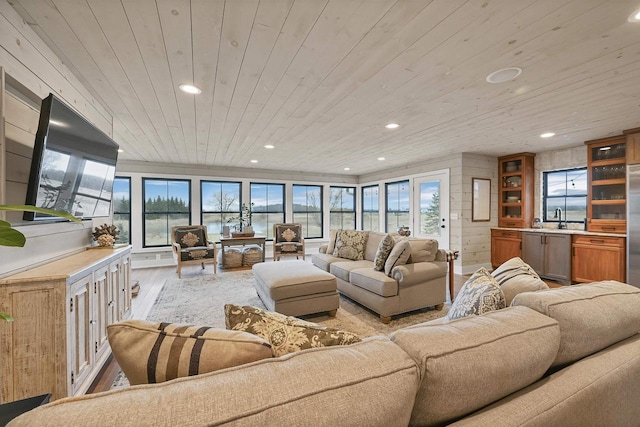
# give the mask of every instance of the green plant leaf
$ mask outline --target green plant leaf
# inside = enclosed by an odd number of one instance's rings
[[[0,205],[0,210],[13,211],[24,211],[33,212],[51,215],[63,218],[68,219],[74,222],[81,223],[81,220],[68,213],[64,212],[27,205]]]
[[[0,312],[0,319],[4,320],[8,322],[13,322],[13,320],[14,320],[12,316],[8,314]]]
[[[6,246],[23,247],[26,241],[25,235],[14,229],[9,226],[0,225],[0,246]]]

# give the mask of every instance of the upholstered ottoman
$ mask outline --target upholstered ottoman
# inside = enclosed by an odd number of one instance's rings
[[[278,312],[286,315],[295,316],[324,312],[334,316],[339,305],[339,296],[335,277],[331,274],[321,270],[310,263],[300,260],[291,261],[259,263],[252,266],[255,282],[256,291],[268,310]]]

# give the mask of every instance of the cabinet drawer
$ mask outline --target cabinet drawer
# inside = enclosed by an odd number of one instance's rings
[[[521,232],[517,231],[501,230],[492,230],[491,235],[493,237],[502,237],[507,238],[520,239],[521,237]]]
[[[598,236],[577,235],[573,235],[573,244],[595,245],[602,246],[621,247],[625,247],[626,243],[625,238]]]
[[[623,234],[626,233],[626,224],[618,224],[602,223],[599,221],[592,220],[589,226],[589,231],[595,232],[612,233],[619,233]]]
[[[499,219],[499,224],[497,224],[501,227],[514,228],[524,228],[525,226],[525,222],[521,219]]]

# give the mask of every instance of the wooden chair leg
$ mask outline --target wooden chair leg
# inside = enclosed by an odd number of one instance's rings
[[[335,317],[337,313],[337,309],[333,310],[332,310],[328,312],[329,316],[334,317]]]
[[[181,268],[180,264],[178,264],[177,269],[178,278],[180,279],[181,277]]]
[[[443,309],[444,305],[443,303],[439,304],[438,304],[434,306],[435,309],[439,311]]]

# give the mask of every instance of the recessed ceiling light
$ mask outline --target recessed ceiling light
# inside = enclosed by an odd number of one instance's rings
[[[123,151],[125,150],[121,149],[116,150],[119,152],[117,153],[120,153],[125,152]]]
[[[628,21],[631,22],[635,23],[640,22],[640,10],[637,10],[631,14],[628,18]]]
[[[202,90],[195,86],[187,84],[183,84],[179,85],[179,87],[182,91],[191,94],[200,94]]]
[[[264,148],[269,149],[273,149],[275,148],[274,145],[268,144],[269,145],[265,145]]]
[[[378,157],[378,160],[381,161],[385,160],[387,158],[383,157]]]
[[[509,67],[495,71],[491,73],[486,77],[486,81],[490,83],[501,83],[512,80],[519,76],[522,72],[522,68],[513,67]]]
[[[390,123],[385,125],[385,128],[390,129],[395,129],[399,127],[400,125],[396,123]]]
[[[548,133],[544,133],[539,136],[542,138],[549,138],[556,135],[555,134],[554,132],[546,132]]]
[[[256,164],[254,163],[258,163],[258,160],[257,160],[253,159],[255,160],[250,160],[250,162]]]
[[[351,169],[349,167],[345,167],[344,169],[345,171],[349,171]]]

